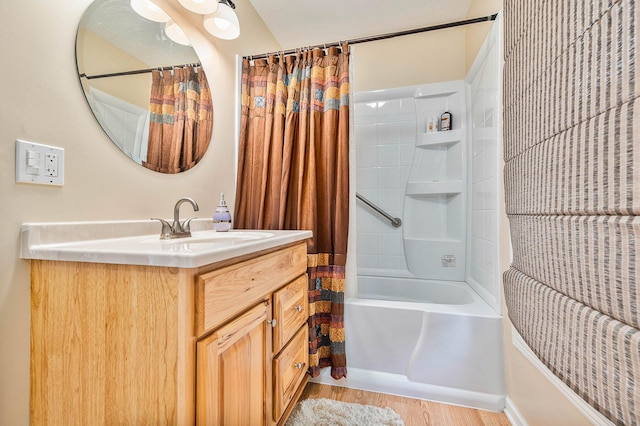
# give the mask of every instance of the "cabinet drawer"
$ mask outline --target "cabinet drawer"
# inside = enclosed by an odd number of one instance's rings
[[[305,242],[249,260],[203,274],[198,277],[196,300],[196,335],[199,337],[264,299],[268,299],[271,293],[305,273],[307,265],[307,254]]]
[[[305,324],[297,332],[293,338],[285,347],[281,353],[274,360],[273,370],[274,378],[274,393],[273,397],[274,407],[274,421],[278,421],[290,402],[291,402],[307,371],[308,367],[308,328]]]
[[[285,287],[274,293],[274,316],[276,323],[274,330],[273,342],[274,346],[273,350],[274,354],[278,353],[284,346],[307,320],[308,316],[308,300],[307,296],[308,278],[306,273]]]

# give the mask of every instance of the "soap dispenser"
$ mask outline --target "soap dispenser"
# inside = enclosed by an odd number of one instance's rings
[[[217,208],[213,216],[213,224],[215,231],[220,232],[225,232],[230,230],[231,224],[232,219],[224,198],[224,193],[221,193],[221,197]]]

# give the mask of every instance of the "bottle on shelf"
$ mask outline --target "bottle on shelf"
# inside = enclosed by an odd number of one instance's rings
[[[427,127],[426,129],[427,133],[438,132],[439,130],[439,120],[438,116],[429,116],[427,120]]]
[[[436,117],[429,117],[427,123],[427,127],[426,129],[427,133],[431,133],[437,131],[437,121]]]
[[[447,131],[452,129],[452,117],[451,113],[447,111],[442,114],[440,118],[440,130],[443,131]]]

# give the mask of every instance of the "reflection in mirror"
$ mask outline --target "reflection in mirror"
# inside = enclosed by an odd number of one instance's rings
[[[156,171],[166,173],[178,173],[194,166],[204,155],[211,139],[213,124],[213,111],[209,86],[196,54],[182,31],[173,21],[156,22],[143,18],[131,8],[131,0],[95,0],[87,9],[81,19],[76,40],[76,61],[81,84],[87,101],[94,115],[104,130],[118,148],[137,163]]]

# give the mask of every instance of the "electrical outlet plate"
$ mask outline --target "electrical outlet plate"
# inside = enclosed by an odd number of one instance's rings
[[[60,148],[21,140],[16,140],[16,182],[30,183],[36,184],[62,186],[64,183],[64,149]]]

